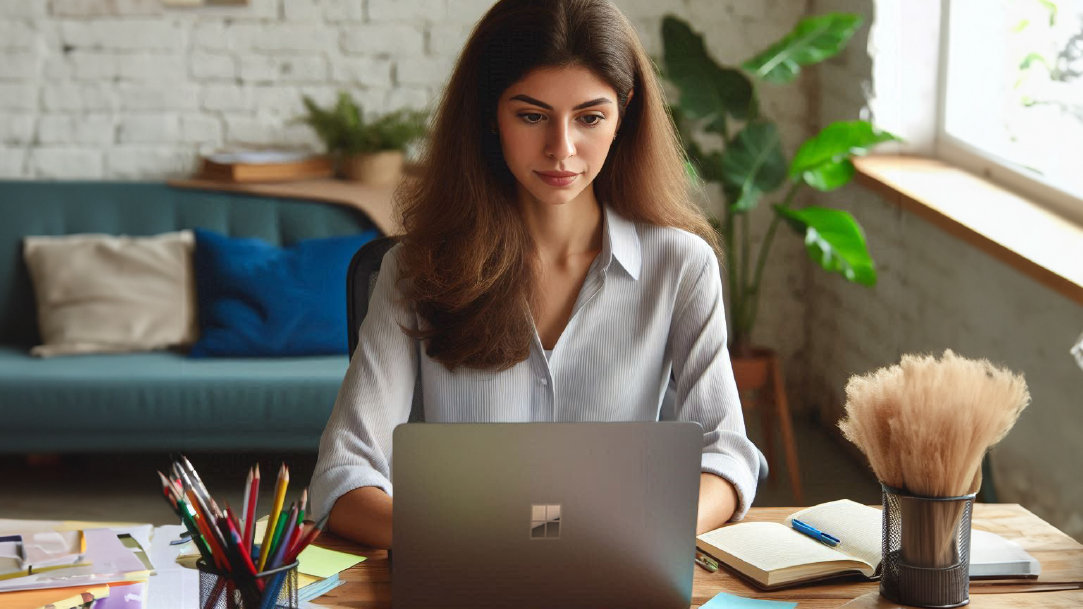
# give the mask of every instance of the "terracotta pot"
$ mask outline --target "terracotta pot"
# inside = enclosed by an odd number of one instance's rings
[[[342,173],[346,179],[376,186],[394,184],[402,178],[405,157],[403,151],[393,150],[368,154],[364,154],[347,157],[342,160]]]
[[[773,350],[762,348],[752,348],[751,353],[745,355],[741,355],[731,352],[731,360],[737,385],[742,394],[749,391],[760,391],[767,388],[769,380],[770,365],[773,354]]]

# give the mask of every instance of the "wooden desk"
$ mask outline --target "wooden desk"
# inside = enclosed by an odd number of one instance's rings
[[[1036,580],[992,580],[971,582],[971,608],[984,609],[1043,607],[1048,608],[1083,608],[1083,546],[1017,504],[975,504],[973,527],[994,532],[1018,542],[1042,564],[1042,575]],[[884,609],[898,606],[879,598],[877,582],[847,581],[810,585],[772,592],[759,591],[725,571],[709,573],[697,567],[694,572],[692,607],[697,608],[721,591],[748,597],[799,602],[798,609],[821,609],[845,606],[855,609]],[[348,583],[313,601],[322,606],[344,609],[382,609],[390,607],[391,586],[386,551],[365,549],[328,534],[320,538],[318,545],[365,555],[369,559],[340,575]],[[799,508],[752,508],[746,521],[780,521]]]

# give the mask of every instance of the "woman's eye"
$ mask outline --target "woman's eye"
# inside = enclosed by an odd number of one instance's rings
[[[601,115],[593,114],[595,115],[585,115],[579,118],[586,125],[592,127],[596,126],[602,122],[605,117]]]
[[[522,120],[528,123],[532,124],[540,122],[543,118],[543,115],[539,113],[529,113],[520,113],[519,116]]]

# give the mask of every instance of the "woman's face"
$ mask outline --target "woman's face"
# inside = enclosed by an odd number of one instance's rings
[[[604,164],[619,126],[617,96],[614,89],[588,69],[580,66],[535,69],[503,92],[497,105],[497,124],[505,162],[516,179],[521,200],[533,200],[545,205],[562,205],[585,198],[593,203],[592,183]]]

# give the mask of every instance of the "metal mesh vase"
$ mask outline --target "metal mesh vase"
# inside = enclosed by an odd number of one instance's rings
[[[930,608],[958,607],[969,603],[969,577],[971,522],[975,494],[941,498],[919,497],[882,484],[883,515],[882,572],[880,591],[885,598],[898,603]]]

